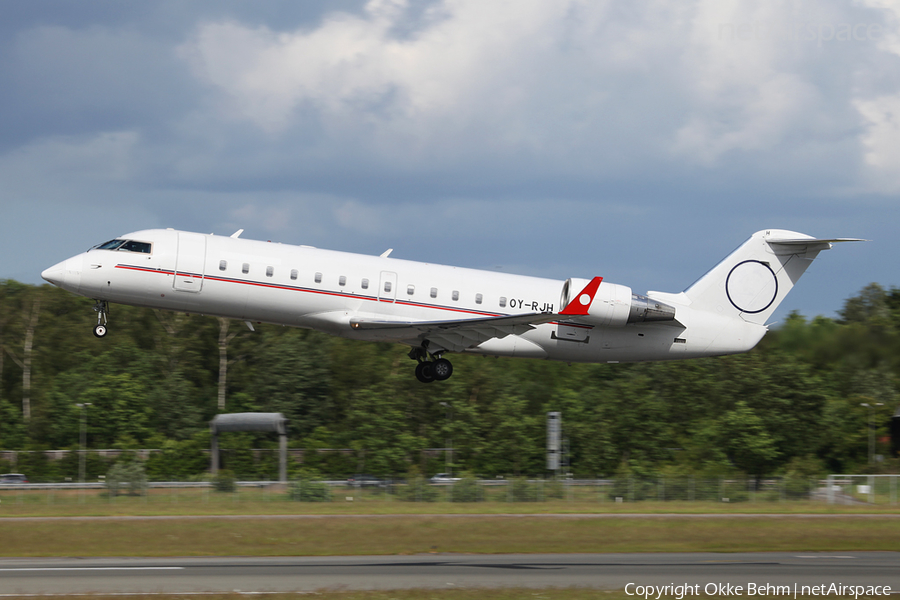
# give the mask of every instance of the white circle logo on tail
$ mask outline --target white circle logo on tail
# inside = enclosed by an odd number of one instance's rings
[[[776,275],[767,264],[754,260],[747,260],[736,265],[729,274],[726,280],[726,293],[731,303],[740,311],[752,314],[761,312],[769,308],[777,296],[778,286]]]

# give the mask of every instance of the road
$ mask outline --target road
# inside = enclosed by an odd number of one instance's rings
[[[602,589],[621,589],[630,583],[640,585],[699,584],[701,594],[708,584],[743,585],[743,595],[748,595],[748,583],[795,586],[828,584],[889,586],[900,591],[900,552],[796,553],[717,553],[480,555],[436,554],[408,556],[302,557],[250,558],[246,557],[81,559],[77,558],[0,559],[0,595],[30,594],[167,592],[172,593],[227,591],[309,591],[325,588],[354,589],[448,588],[457,587],[555,587],[581,586]]]

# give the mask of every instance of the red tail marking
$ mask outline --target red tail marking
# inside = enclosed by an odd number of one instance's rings
[[[603,279],[602,277],[594,277],[585,287],[580,293],[576,295],[573,300],[558,314],[572,316],[587,316],[595,295]]]

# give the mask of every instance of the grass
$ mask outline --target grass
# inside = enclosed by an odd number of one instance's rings
[[[695,501],[619,503],[581,497],[534,502],[423,503],[403,502],[376,490],[336,490],[335,501],[324,503],[289,502],[284,494],[266,490],[242,489],[238,494],[220,494],[196,489],[153,490],[146,496],[109,498],[96,492],[1,492],[0,497],[0,556],[152,556],[405,554],[439,552],[513,553],[556,552],[819,551],[894,550],[900,533],[900,507],[893,505],[831,505],[813,501],[749,502],[734,503]],[[1,517],[75,517],[79,516],[197,516],[188,520],[79,521],[75,520],[18,521]],[[599,519],[593,518],[545,519],[538,516],[548,514],[641,515],[626,519]],[[320,519],[264,519],[264,515],[328,515],[348,518]],[[654,514],[719,514],[715,519],[673,519]],[[239,520],[206,519],[202,516],[243,515]],[[356,519],[355,515],[382,515],[380,519]],[[809,519],[808,514],[831,515],[830,519]]]
[[[764,518],[671,519],[663,518],[611,519],[576,518],[547,520],[538,517],[452,518],[424,515],[387,517],[375,519],[215,519],[14,521],[0,522],[0,556],[30,557],[45,556],[305,556],[440,553],[522,553],[804,551],[896,550],[896,540],[900,538],[900,519],[844,519]]]

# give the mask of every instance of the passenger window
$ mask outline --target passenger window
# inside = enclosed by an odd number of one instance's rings
[[[315,283],[321,283],[322,281],[322,273],[320,272],[316,272],[314,277]]]
[[[272,277],[274,274],[274,268],[271,266],[267,266],[266,271],[266,276],[268,277]]]
[[[290,279],[293,280],[297,280],[298,276],[298,272],[296,269],[292,269],[290,273]]]
[[[362,289],[368,289],[369,285],[369,281],[367,278],[363,278],[361,284]]]
[[[242,273],[244,274],[248,274],[250,269],[249,264],[250,263],[243,263],[242,268]]]
[[[505,308],[507,303],[507,301],[506,297],[500,297],[499,301],[499,305],[501,308]]]
[[[415,289],[414,285],[408,285],[407,290],[407,294],[411,296],[414,295]]]
[[[459,299],[459,292],[456,290],[455,289],[452,293],[452,300],[454,301],[458,301]]]
[[[339,285],[341,286],[345,286],[346,284],[346,276],[343,276],[343,275],[339,277]]]
[[[219,263],[219,270],[221,271],[225,271],[227,268],[227,261],[225,260],[220,260]]]
[[[390,281],[386,281],[384,285],[384,291],[387,292],[391,292],[392,286],[391,282]]]
[[[432,298],[436,298],[437,296],[437,288],[432,287],[430,291],[430,297]]]
[[[476,304],[482,304],[483,296],[481,293],[477,293],[475,297]]]

